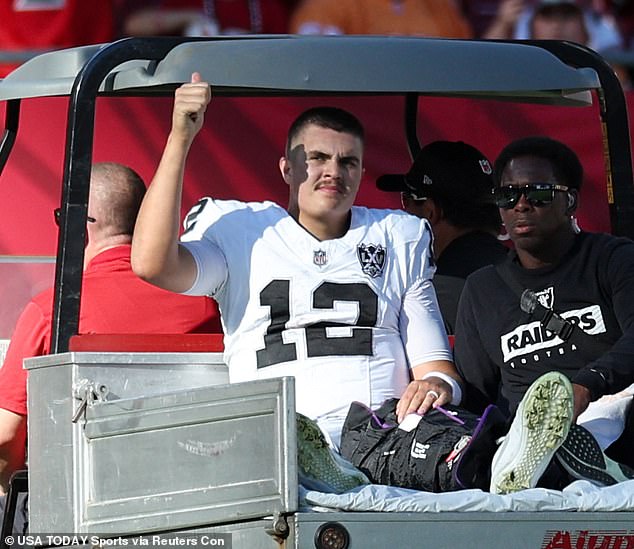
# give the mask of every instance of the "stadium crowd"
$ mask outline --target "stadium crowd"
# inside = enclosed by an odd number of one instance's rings
[[[354,34],[386,34],[465,38],[564,38],[578,41],[600,51],[609,50],[614,58],[627,59],[625,54],[634,43],[634,2],[628,0],[287,0],[103,0],[95,4],[75,0],[4,0],[0,5],[0,13],[3,23],[0,33],[0,68],[4,74],[30,56],[43,50],[105,42],[126,36],[170,35],[207,35],[251,33]],[[581,30],[576,29],[569,21],[581,15]]]

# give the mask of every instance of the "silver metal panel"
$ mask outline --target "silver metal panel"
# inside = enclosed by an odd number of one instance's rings
[[[266,531],[272,526],[272,519],[242,522],[195,529],[173,533],[160,533],[159,537],[164,538],[211,533],[231,534],[231,549],[315,549],[315,533],[326,523],[340,523],[350,535],[349,549],[398,549],[409,547],[420,549],[458,548],[481,549],[541,549],[545,547],[579,549],[603,548],[622,549],[632,547],[634,540],[634,513],[530,512],[485,513],[481,512],[444,513],[314,512],[298,512],[287,517],[288,535],[283,545],[279,545]]]
[[[218,525],[168,532],[160,532],[152,534],[138,534],[127,540],[127,547],[136,546],[142,547],[144,545],[139,540],[143,538],[150,540],[147,547],[168,546],[188,546],[181,541],[191,536],[196,537],[201,541],[191,546],[197,547],[216,547],[221,545],[206,540],[217,534],[229,535],[231,549],[278,549],[282,547],[289,549],[295,546],[295,538],[292,532],[286,540],[286,544],[282,546],[267,532],[273,525],[273,517],[263,519],[235,522],[227,524]],[[327,517],[329,513],[324,513],[322,517]],[[171,544],[169,540],[178,540]],[[371,545],[367,545],[363,548],[373,547]],[[121,538],[129,535],[122,534]]]
[[[340,522],[350,534],[350,549],[367,548],[401,548],[414,546],[418,549],[430,549],[468,547],[472,549],[510,548],[515,549],[537,549],[548,547],[588,549],[592,547],[629,548],[634,544],[634,513],[532,512],[483,513],[479,512],[425,513],[302,513],[291,516],[291,535],[285,547],[299,549],[315,549],[314,537],[318,527],[327,522]],[[240,549],[242,545],[233,545],[233,549]]]
[[[184,391],[150,398],[128,399],[96,404],[87,410],[80,474],[78,500],[84,502],[77,526],[77,532],[149,532],[263,517],[275,513],[296,510],[297,503],[293,387],[292,378],[282,378]]]
[[[193,532],[200,535],[207,533],[215,533],[230,534],[231,538],[231,549],[279,549],[282,547],[285,549],[291,549],[295,547],[294,542],[294,535],[289,536],[286,541],[286,544],[281,546],[265,531],[272,526],[272,519],[266,520],[250,521],[210,527],[211,528],[197,529]],[[371,548],[371,545],[366,545],[365,549]],[[310,549],[315,549],[313,545]]]
[[[32,526],[37,528],[42,520],[46,526],[38,531],[74,532],[74,517],[78,516],[81,504],[76,497],[78,464],[81,458],[80,449],[83,439],[83,423],[72,424],[71,420],[81,402],[72,394],[80,381],[106,387],[110,390],[107,399],[149,396],[167,392],[228,383],[228,371],[220,353],[64,353],[25,360],[25,366],[29,371],[27,386],[29,416],[28,414],[30,508],[34,510],[31,516]]]
[[[31,524],[38,528],[40,517],[45,521],[51,532],[65,532],[72,525],[73,507],[73,432],[71,419],[74,402],[71,393],[73,367],[69,363],[58,368],[46,368],[36,372],[30,372],[27,380],[28,414],[27,418],[28,428],[29,503]]]
[[[73,366],[73,384],[83,380],[105,386],[108,392],[106,400],[144,396],[205,386],[229,383],[228,369],[223,362],[222,353],[139,353],[69,352],[61,354],[44,356],[25,360],[24,367],[31,371],[29,379],[33,378],[36,384],[43,369],[65,365]],[[37,388],[46,391],[46,386],[39,383]]]
[[[236,94],[253,93],[257,95],[307,93],[388,93],[421,92],[432,94],[500,97],[570,104],[586,104],[592,98],[585,91],[599,88],[598,76],[592,69],[575,69],[566,65],[544,49],[526,44],[405,37],[353,36],[324,37],[298,36],[241,36],[186,42],[177,46],[157,65],[140,60],[125,63],[111,72],[100,89],[110,93],[126,93],[136,89],[149,93],[170,94],[175,86],[188,80],[195,69],[214,85],[216,94]],[[48,53],[31,59],[7,76],[0,84],[0,100],[7,99],[70,94],[75,75],[101,46],[89,46]]]

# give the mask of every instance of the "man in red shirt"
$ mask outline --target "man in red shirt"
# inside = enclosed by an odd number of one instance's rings
[[[221,333],[218,310],[214,301],[206,297],[189,297],[162,290],[141,280],[132,272],[130,264],[131,239],[138,210],[145,192],[145,185],[139,176],[130,168],[114,163],[98,163],[93,166],[89,199],[87,231],[79,326],[79,333],[187,333],[192,332]],[[23,368],[23,359],[48,354],[51,334],[53,294],[52,288],[36,296],[25,308],[17,322],[3,365],[0,369],[0,495],[6,490],[11,473],[25,467],[26,419],[27,411],[26,388],[27,373]]]

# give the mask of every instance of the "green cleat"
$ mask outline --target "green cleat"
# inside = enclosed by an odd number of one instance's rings
[[[330,447],[316,422],[297,412],[296,416],[297,426],[297,453],[300,481],[307,487],[326,492],[341,493],[362,485],[370,483],[365,475],[337,453]]]

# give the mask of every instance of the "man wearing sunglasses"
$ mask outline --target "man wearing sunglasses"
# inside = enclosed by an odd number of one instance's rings
[[[544,137],[529,137],[512,142],[502,150],[495,163],[494,174],[497,185],[493,195],[514,248],[505,262],[497,267],[486,267],[467,278],[458,313],[454,353],[457,366],[467,385],[466,406],[477,412],[493,401],[512,415],[530,384],[545,372],[560,371],[573,382],[574,411],[570,420],[574,423],[590,403],[604,395],[618,393],[634,382],[634,243],[628,239],[580,231],[575,218],[584,171],[575,153],[563,143]],[[596,441],[588,432],[574,425],[561,448],[554,447],[542,458],[558,464],[572,477],[615,482],[627,478],[620,467],[603,456]],[[514,461],[521,452],[508,453],[494,472],[492,486],[513,474],[522,465]],[[508,433],[518,443],[540,427],[518,421],[519,431]],[[553,487],[568,480],[559,468],[551,467],[554,477],[543,483]],[[574,455],[574,445],[587,451],[589,455],[582,459]],[[617,443],[610,451],[614,457],[624,460]],[[526,480],[517,475],[518,484]]]
[[[433,281],[447,334],[454,334],[458,302],[467,276],[481,267],[501,262],[506,256],[508,249],[498,238],[501,228],[501,218],[492,196],[493,186],[492,168],[487,158],[476,148],[463,142],[436,141],[426,145],[421,149],[407,174],[391,174],[378,177],[376,184],[380,190],[401,192],[403,208],[409,213],[428,220],[434,234],[434,258],[436,262],[436,271]]]

